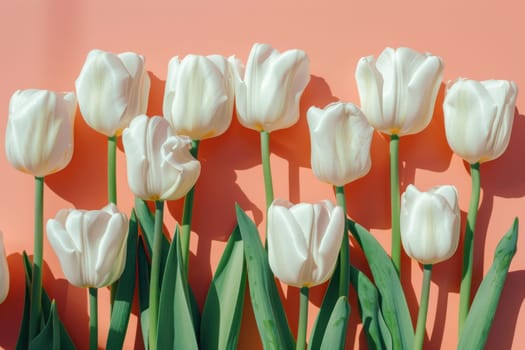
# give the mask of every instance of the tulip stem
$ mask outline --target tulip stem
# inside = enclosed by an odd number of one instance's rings
[[[480,163],[470,164],[472,189],[467,221],[464,238],[464,248],[463,263],[462,278],[460,288],[459,326],[459,333],[461,334],[462,327],[469,311],[470,305],[470,298],[472,278],[473,253],[474,247],[474,235],[480,196]]]
[[[349,250],[348,227],[346,217],[347,213],[346,200],[344,186],[335,186],[335,189],[337,204],[342,207],[345,214],[344,234],[340,250],[340,275],[339,296],[347,296],[349,289],[349,272],[348,267],[350,262],[349,255]]]
[[[261,152],[263,171],[265,188],[266,204],[266,208],[267,210],[273,201],[274,197],[273,189],[271,168],[270,159],[270,136],[269,132],[265,131],[261,131]]]
[[[149,304],[149,321],[150,323],[148,344],[149,342],[149,349],[153,350],[157,350],[157,336],[158,316],[158,312],[160,289],[160,268],[162,249],[162,236],[164,201],[155,201],[155,206],[154,239],[151,258],[152,260],[151,266]]]
[[[424,264],[424,273],[422,287],[421,291],[420,306],[418,316],[415,336],[413,350],[421,350],[423,345],[424,338],[426,329],[426,324],[427,316],[430,285],[432,270],[432,264]]]
[[[43,247],[43,203],[44,177],[35,177],[35,197],[34,220],[34,251],[32,271],[31,296],[30,311],[29,338],[30,341],[39,334],[41,322],[41,306],[42,284]]]
[[[187,274],[188,273],[189,267],[189,250],[191,231],[192,214],[193,208],[194,198],[195,184],[186,195],[184,201],[183,213],[182,220],[181,237],[182,257],[183,264],[186,269]],[[199,144],[199,140],[192,140],[192,147],[190,151],[193,157],[197,160],[198,154]]]
[[[98,350],[98,288],[89,288],[89,294],[90,316],[89,324],[90,326],[90,343],[89,341],[90,350]]]
[[[391,135],[390,144],[390,176],[391,198],[391,211],[392,233],[391,253],[392,259],[398,273],[400,275],[401,263],[401,251],[400,228],[400,201],[399,178],[398,160],[399,146],[399,135]]]
[[[117,203],[116,186],[116,158],[117,140],[117,136],[108,137],[108,175],[108,202],[116,204]]]
[[[299,316],[296,347],[296,350],[304,350],[306,347],[306,335],[308,320],[308,313],[309,291],[309,287],[302,287],[300,290],[300,303]]]

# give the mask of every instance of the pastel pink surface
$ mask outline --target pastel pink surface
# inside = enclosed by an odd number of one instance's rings
[[[315,180],[310,168],[308,132],[305,117],[306,109],[312,105],[321,107],[335,100],[359,102],[354,76],[355,65],[360,57],[379,54],[386,46],[407,46],[441,56],[445,63],[444,82],[461,76],[476,79],[512,79],[525,90],[525,52],[520,39],[525,35],[521,17],[525,6],[514,0],[503,0],[498,2],[442,0],[431,4],[419,1],[267,1],[263,2],[233,1],[93,1],[77,2],[61,1],[27,3],[13,1],[0,3],[0,42],[2,46],[0,97],[0,145],[4,143],[9,98],[16,89],[41,88],[56,90],[72,90],[88,51],[95,48],[116,52],[134,51],[144,55],[152,82],[149,115],[161,115],[164,84],[169,58],[191,53],[235,55],[245,61],[253,42],[266,42],[281,50],[299,48],[306,51],[311,61],[311,81],[301,101],[301,120],[293,128],[272,133],[271,142],[275,197],[288,199],[294,202],[333,199],[331,187]],[[258,134],[234,121],[227,134],[201,143],[202,175],[197,185],[191,250],[190,282],[201,306],[227,238],[235,223],[234,203],[238,203],[253,216],[261,231],[264,227],[264,196]],[[475,243],[474,288],[478,286],[491,264],[495,247],[516,216],[525,220],[525,167],[522,155],[525,144],[525,92],[518,95],[515,124],[509,148],[501,158],[482,165],[482,195]],[[25,250],[32,255],[33,178],[13,169],[0,151],[0,194],[0,228],[3,232],[11,275],[11,289],[7,301],[0,305],[0,347],[14,349],[22,312],[24,280],[20,253]],[[91,130],[77,114],[74,157],[68,168],[46,179],[44,220],[51,218],[62,207],[99,208],[106,203],[106,142],[103,136]],[[423,190],[439,184],[452,184],[458,187],[464,226],[470,193],[470,178],[467,166],[451,152],[444,138],[441,88],[432,124],[422,133],[401,139],[400,153],[401,191],[411,182]],[[366,177],[346,187],[349,215],[373,232],[388,251],[390,244],[390,228],[388,139],[375,134],[372,147],[372,170]],[[458,252],[452,259],[435,266],[432,280],[425,345],[427,349],[456,348],[461,258]],[[525,346],[525,315],[521,312],[525,291],[525,254],[520,236],[517,255],[513,260],[486,348],[518,349]],[[45,240],[44,285],[51,296],[57,299],[59,312],[79,348],[88,348],[88,314],[87,291],[70,286],[64,278],[54,252]],[[416,318],[422,273],[421,267],[404,256],[403,281],[412,315]],[[118,152],[118,204],[123,211],[129,212],[134,202],[127,186],[124,155],[121,146]],[[260,344],[250,303],[246,301],[239,348]],[[352,291],[352,309],[347,348],[364,349],[366,345],[358,318],[358,308]],[[283,287],[284,300],[292,329],[297,330],[298,289]],[[99,345],[105,344],[108,326],[108,290],[101,292]],[[126,340],[126,348],[142,348],[135,309]],[[182,202],[168,203],[166,226],[171,229],[181,216]],[[323,285],[312,292],[311,324],[322,299]],[[358,249],[352,248],[352,261],[361,268],[366,265]]]

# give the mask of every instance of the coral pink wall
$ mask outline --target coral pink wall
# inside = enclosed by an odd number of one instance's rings
[[[431,2],[411,0],[390,1],[281,0],[253,1],[226,0],[218,1],[109,1],[105,0],[79,1],[56,0],[28,2],[4,1],[0,2],[0,42],[2,53],[0,71],[0,142],[3,146],[9,98],[16,89],[37,88],[71,91],[88,51],[95,48],[116,52],[131,50],[143,54],[152,82],[149,114],[160,114],[168,59],[190,53],[236,55],[245,61],[253,42],[267,42],[279,49],[299,48],[305,50],[311,59],[311,81],[301,102],[301,121],[291,129],[273,133],[271,144],[276,196],[297,201],[314,201],[332,197],[331,188],[315,180],[309,165],[309,144],[305,113],[310,105],[323,106],[338,99],[359,103],[354,76],[355,64],[361,56],[379,54],[385,46],[406,46],[440,55],[445,63],[444,82],[462,76],[480,80],[492,78],[515,80],[523,92],[518,95],[516,119],[510,146],[502,158],[482,166],[482,194],[475,249],[474,287],[478,286],[483,274],[490,266],[495,246],[515,217],[525,220],[525,182],[523,154],[525,147],[525,118],[521,115],[525,105],[525,59],[523,14],[525,7],[515,0],[444,0]],[[251,212],[259,225],[263,227],[264,190],[262,182],[257,133],[243,128],[235,121],[224,136],[201,143],[202,175],[198,182],[192,241],[190,280],[201,306],[228,234],[235,223],[234,202]],[[0,306],[0,347],[12,349],[16,340],[23,304],[23,275],[20,254],[23,250],[32,251],[33,178],[13,169],[0,151],[0,227],[3,231],[11,275],[11,291],[5,303]],[[46,179],[44,216],[46,220],[63,207],[94,209],[104,205],[106,200],[105,169],[106,145],[104,137],[89,129],[77,114],[75,154],[69,168]],[[434,185],[448,183],[458,186],[464,223],[470,195],[470,178],[466,165],[450,152],[444,136],[442,108],[443,93],[441,89],[432,124],[422,133],[401,139],[400,151],[402,191],[410,182],[425,190]],[[367,177],[347,186],[350,215],[370,230],[389,248],[388,141],[377,134],[372,145],[373,169]],[[457,338],[457,316],[461,258],[457,255],[450,260],[435,266],[432,280],[426,343],[428,349],[454,349]],[[525,291],[525,268],[524,237],[519,237],[517,254],[513,262],[489,338],[488,348],[516,349],[525,347],[525,315],[521,312]],[[87,291],[67,285],[56,258],[46,241],[44,286],[58,302],[59,313],[80,348],[86,348],[88,343]],[[403,274],[405,290],[415,318],[418,303],[422,268],[405,257]],[[118,202],[122,210],[129,212],[133,199],[127,188],[124,156],[121,146],[118,155]],[[352,293],[352,316],[349,328],[348,348],[367,348],[358,323],[356,299]],[[240,344],[258,343],[258,337],[250,306],[247,302]],[[298,289],[283,290],[293,330],[297,323]],[[101,325],[100,344],[106,343],[108,290],[101,292],[100,319]],[[131,320],[126,348],[141,348],[141,343],[134,338],[139,335],[136,313]],[[167,228],[181,217],[181,202],[168,203]],[[312,294],[311,319],[321,301],[323,288],[319,287]],[[354,264],[365,266],[358,250],[352,249]]]

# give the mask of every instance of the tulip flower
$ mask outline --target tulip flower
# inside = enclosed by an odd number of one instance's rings
[[[452,186],[442,186],[436,187],[426,192],[420,192],[414,185],[409,185],[401,199],[401,237],[404,249],[408,255],[423,264],[434,264],[450,258],[455,252],[458,246],[460,225],[460,215],[456,189]]]
[[[275,276],[288,285],[299,287],[309,287],[321,284],[330,278],[335,267],[344,232],[345,215],[341,207],[335,206],[329,201],[323,201],[315,204],[301,203],[296,205],[284,200],[275,200],[268,209],[268,257],[270,266]]]
[[[8,294],[9,288],[9,272],[4,244],[3,241],[3,234],[0,230],[0,304],[5,300]]]
[[[443,64],[439,57],[426,53],[420,53],[408,48],[386,48],[376,60],[373,56],[364,57],[359,60],[355,74],[362,109],[370,124],[376,129],[386,134],[405,135],[417,133],[423,130],[430,122],[433,112],[435,102],[442,78]]]
[[[110,285],[119,278],[124,269],[126,257],[126,247],[128,227],[128,221],[125,215],[119,212],[116,206],[111,203],[100,210],[87,211],[85,210],[65,209],[59,211],[54,219],[49,220],[46,227],[48,239],[58,258],[65,276],[70,283],[78,287],[93,287],[98,288]]]
[[[220,135],[228,129],[232,119],[234,95],[233,84],[230,66],[224,57],[217,55],[205,56],[189,55],[181,60],[175,56],[169,63],[163,106],[164,117],[169,121],[175,132],[179,135],[186,135],[195,140],[200,140]]]
[[[6,131],[5,145],[7,160],[17,169],[37,177],[43,177],[63,169],[71,160],[73,152],[73,131],[76,106],[76,99],[74,93],[58,93],[45,90],[18,90],[12,95],[9,106],[9,114]]]
[[[309,60],[305,52],[298,50],[291,50],[280,53],[269,45],[255,43],[252,48],[245,68],[240,61],[234,57],[229,58],[232,64],[235,84],[236,106],[237,113],[240,123],[245,127],[259,131],[271,132],[275,130],[287,128],[295,124],[299,117],[299,106],[300,98],[309,81]]]
[[[200,162],[194,159],[190,152],[191,140],[186,136],[178,136],[173,133],[167,120],[157,116],[150,118],[142,115],[135,118],[123,133],[123,143],[127,161],[128,182],[132,192],[139,198],[146,200],[173,200],[183,197],[193,186],[197,180],[200,173]]]
[[[143,56],[130,52],[115,54],[98,50],[92,50],[88,55],[80,73],[75,83],[80,111],[87,124],[98,132],[110,137],[121,134],[122,130],[127,127],[132,119],[138,115],[146,113],[150,86],[150,79],[145,69]]]
[[[514,117],[515,104],[518,91],[517,85],[513,81],[499,80],[476,81],[461,78],[447,85],[446,95],[443,106],[446,136],[449,144],[453,151],[471,164],[485,162],[498,158],[506,149],[509,143]]]
[[[315,107],[310,107],[307,113],[307,118],[311,140],[311,163],[314,174],[322,181],[337,186],[343,186],[367,174],[371,166],[370,151],[373,129],[368,123],[360,109],[353,104],[339,102],[330,104],[323,109]]]

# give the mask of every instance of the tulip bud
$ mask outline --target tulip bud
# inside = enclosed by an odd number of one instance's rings
[[[167,120],[157,116],[150,118],[142,115],[135,118],[131,123],[129,127],[124,130],[123,137],[123,143],[127,161],[127,167],[128,181],[131,191],[138,197],[145,200],[173,200],[183,197],[195,184],[200,174],[200,162],[190,154],[191,140],[186,136],[177,136],[173,134]]]
[[[298,121],[299,115],[299,106],[300,98],[309,81],[309,60],[305,52],[298,50],[291,50],[280,53],[267,44],[255,44],[252,48],[245,68],[237,58],[231,56],[230,61],[232,65],[235,84],[235,95],[237,115],[241,124],[245,127],[259,131],[265,131],[269,132],[290,127]]]
[[[130,52],[115,54],[98,50],[92,50],[88,55],[80,74],[75,83],[80,111],[87,124],[98,132],[110,137],[121,134],[122,130],[128,126],[131,120],[138,115],[146,113],[150,86],[150,79],[145,69],[143,56]]]
[[[18,90],[12,95],[9,106],[9,114],[5,140],[6,156],[11,165],[17,169],[37,177],[43,177],[63,169],[71,160],[73,152],[73,137],[74,119],[76,108],[76,99],[74,93],[58,93],[45,90]]]
[[[323,109],[315,107],[310,107],[307,113],[307,119],[309,127],[311,140],[311,164],[314,174],[322,181],[337,186],[343,186],[367,174],[371,167],[370,148],[373,133],[373,129],[368,123],[360,109],[353,104],[339,102],[330,104]]]
[[[401,214],[400,218],[401,238],[405,253],[423,264],[434,264],[450,258],[455,252],[458,246],[460,226],[460,213],[458,203],[457,192],[454,186],[442,186],[436,187],[426,192],[420,192],[414,185],[409,185],[401,199]]]
[[[331,277],[336,263],[344,232],[344,225],[345,215],[341,206],[334,207],[330,201],[323,201],[315,204],[301,203],[296,205],[284,200],[274,200],[268,210],[268,254],[269,264],[275,276],[288,285],[299,287],[310,287],[323,283]]]
[[[47,220],[47,233],[48,239],[59,260],[65,276],[70,283],[78,287],[89,287],[98,288],[110,285],[120,277],[125,267],[127,239],[128,221],[125,215],[120,213],[115,205],[111,203],[100,210],[87,211],[85,210],[65,209],[59,211],[54,219]]]
[[[422,54],[408,48],[400,48],[396,49],[386,48],[377,59],[371,56],[361,58],[357,66],[355,76],[361,101],[361,107],[370,124],[376,129],[386,134],[405,135],[418,133],[428,126],[431,120],[437,95],[441,82],[444,67],[441,58],[427,53]]]
[[[3,241],[3,234],[0,230],[0,304],[6,299],[9,291],[9,283],[10,285],[9,276],[9,272],[4,244]]]
[[[448,83],[445,99],[443,104],[445,128],[447,140],[453,151],[471,164],[497,159],[506,149],[509,143],[514,117],[515,104],[518,88],[513,81],[499,80],[477,81],[465,79],[459,79],[453,83]]]
[[[225,132],[231,123],[233,110],[234,92],[230,66],[225,58],[218,55],[206,56],[188,55],[181,61],[178,57],[174,57],[169,64],[163,106],[164,117],[169,121],[176,134],[188,136],[194,140],[200,140],[217,136]]]

